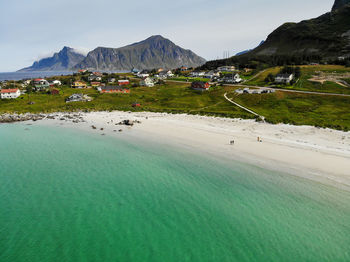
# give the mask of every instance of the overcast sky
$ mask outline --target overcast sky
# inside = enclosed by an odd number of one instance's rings
[[[208,60],[223,56],[223,52],[227,50],[232,55],[238,52],[255,46],[277,27],[286,22],[298,22],[305,19],[316,17],[330,10],[334,0],[223,0],[216,1],[208,0],[178,0],[174,1],[160,0],[127,1],[115,0],[101,0],[95,1],[85,0],[0,0],[0,72],[14,71],[30,65],[36,60],[61,49],[64,45],[85,50],[91,50],[98,46],[113,47],[119,47],[142,40],[152,35],[162,35],[184,48],[189,49]]]

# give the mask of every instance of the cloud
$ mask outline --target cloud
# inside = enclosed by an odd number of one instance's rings
[[[35,61],[36,61],[36,62],[41,60],[42,59],[48,58],[53,56],[55,53],[56,52],[51,51],[53,52],[49,52],[41,53],[39,54],[36,59],[32,59]]]
[[[91,50],[87,48],[83,47],[79,47],[77,48],[73,48],[75,53],[81,54],[85,56],[87,56],[87,55]]]

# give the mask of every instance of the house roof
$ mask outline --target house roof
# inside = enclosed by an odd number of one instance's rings
[[[124,90],[127,88],[123,88],[118,86],[105,86],[100,88],[103,90]]]
[[[209,83],[208,82],[196,81],[194,82],[190,85],[195,86],[201,86],[203,88],[207,88],[205,87],[209,85]]]
[[[292,75],[294,74],[278,74],[276,77],[288,78]]]
[[[15,89],[3,89],[2,88],[1,93],[15,93],[20,89],[17,88]]]

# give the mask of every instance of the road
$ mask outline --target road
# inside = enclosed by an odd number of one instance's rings
[[[249,85],[243,85],[239,84],[237,85],[227,84],[223,84],[223,86],[227,86],[241,88],[251,88],[269,90],[273,90],[283,92],[298,93],[303,94],[322,95],[335,96],[346,97],[350,97],[350,94],[329,93],[322,92],[304,91],[298,90],[282,89],[270,87],[253,86]],[[183,83],[189,83],[191,82],[180,81],[170,80],[166,80],[166,82]]]
[[[224,96],[226,100],[242,109],[256,116],[261,118],[264,122],[265,121],[265,117],[260,115],[257,113],[237,103],[227,97],[227,93],[225,93]]]

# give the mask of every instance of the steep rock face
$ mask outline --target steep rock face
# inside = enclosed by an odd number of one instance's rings
[[[205,59],[198,56],[190,50],[186,50],[176,45],[171,41],[160,36],[153,36],[145,40],[120,48],[113,48],[99,47],[89,53],[85,59],[74,67],[76,69],[86,69],[106,71],[116,71],[129,70],[134,67],[140,69],[166,68],[170,69],[179,67],[183,65],[190,67],[196,67],[205,63]]]
[[[316,54],[325,57],[334,57],[345,54],[350,52],[348,33],[350,29],[350,5],[345,5],[334,12],[328,13],[314,19],[303,21],[299,23],[286,23],[277,29],[269,35],[265,43],[251,52],[250,55],[289,55]]]
[[[34,62],[32,66],[19,70],[20,71],[67,71],[69,70],[77,64],[81,62],[85,57],[85,56],[80,53],[76,52],[73,48],[68,47],[64,47],[60,52],[56,53],[51,57],[45,58],[38,61]]]
[[[335,2],[332,9],[332,12],[336,11],[336,10],[341,8],[348,4],[350,4],[350,0],[335,0]]]

